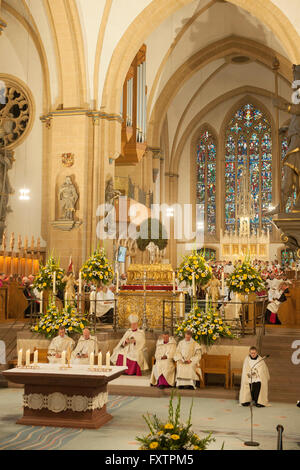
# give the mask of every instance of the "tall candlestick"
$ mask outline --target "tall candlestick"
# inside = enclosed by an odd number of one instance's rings
[[[206,301],[205,308],[205,312],[209,311],[208,310],[208,304],[209,300],[208,293],[206,294],[205,303]]]
[[[61,358],[61,364],[64,366],[66,363],[66,351],[62,351]]]
[[[108,351],[106,355],[106,367],[110,367],[110,352]]]
[[[98,355],[98,367],[102,367],[102,352],[99,352]]]
[[[38,364],[38,350],[35,350],[34,353],[34,363],[35,365]]]
[[[23,349],[20,349],[18,352],[18,367],[21,367],[22,365],[23,353]]]
[[[175,272],[173,272],[172,275],[173,289],[173,294],[175,294]]]
[[[90,366],[94,366],[94,352],[91,352],[90,354],[89,363],[90,361]]]
[[[193,297],[196,297],[196,293],[195,282],[195,274],[193,271],[192,276],[192,287]]]
[[[56,271],[54,271],[53,276],[53,294],[56,295]]]
[[[26,366],[30,366],[30,350],[29,348],[26,352]]]

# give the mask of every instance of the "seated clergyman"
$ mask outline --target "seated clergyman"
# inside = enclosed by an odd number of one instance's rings
[[[155,359],[156,361],[153,367],[150,382],[151,385],[157,385],[159,388],[172,387],[175,385],[175,363],[173,359],[176,351],[177,344],[174,338],[170,336],[168,330],[162,333],[162,337],[158,339],[156,344]]]
[[[257,347],[253,346],[249,349],[249,354],[245,359],[243,365],[239,400],[241,405],[245,406],[249,406],[252,399],[255,406],[260,407],[268,406],[268,382],[270,377],[267,365],[260,355],[258,355]]]
[[[200,363],[201,357],[201,349],[199,345],[192,337],[192,331],[186,330],[184,339],[178,343],[174,359],[177,365],[176,378],[176,387],[181,388],[196,389],[196,382],[201,380],[201,375]]]
[[[98,354],[98,349],[97,338],[90,335],[90,330],[86,328],[83,331],[83,335],[79,339],[77,345],[72,354],[72,362],[80,364],[89,364],[89,357],[91,353]]]
[[[70,353],[73,349],[75,344],[73,339],[72,339],[66,335],[65,328],[61,326],[58,331],[58,336],[53,339],[50,344],[48,350],[48,361],[51,363],[59,363],[61,359],[61,355],[63,351],[68,351],[66,350],[70,349]]]
[[[112,355],[111,360],[112,363],[118,366],[123,366],[124,362],[124,356],[126,359],[127,370],[124,374],[141,376],[142,372],[149,369],[147,362],[144,355],[145,347],[145,334],[143,330],[138,328],[138,317],[135,315],[130,315],[129,320],[131,327],[127,330],[118,344],[115,348]]]

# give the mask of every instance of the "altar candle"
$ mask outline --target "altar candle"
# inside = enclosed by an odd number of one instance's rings
[[[26,366],[29,366],[30,364],[30,350],[29,348],[26,352]]]
[[[195,274],[193,271],[192,276],[192,287],[193,297],[196,297],[196,293],[195,282]]]
[[[94,352],[91,352],[90,355],[90,366],[94,366]]]
[[[40,313],[43,313],[43,291],[41,291],[40,296],[40,310],[39,308]]]
[[[174,271],[172,275],[173,279],[173,294],[175,294],[175,273]]]
[[[18,367],[21,367],[22,365],[23,350],[21,348],[18,352]]]
[[[205,301],[206,303],[205,308],[205,312],[209,311],[208,310],[209,301],[208,292],[206,295]]]
[[[222,272],[222,296],[226,295],[225,294],[225,289],[224,276],[224,272]]]
[[[62,351],[61,358],[61,364],[64,365],[65,365],[66,361],[66,351]]]
[[[119,273],[120,272],[116,271],[116,292],[118,295],[119,291]]]
[[[79,293],[81,296],[82,292],[82,274],[80,270],[79,272]]]
[[[56,271],[54,271],[53,276],[53,294],[56,295]]]
[[[98,367],[102,367],[102,352],[99,352],[98,357]]]
[[[110,352],[108,351],[106,355],[106,367],[110,367]]]
[[[125,353],[123,356],[123,366],[126,367],[127,367],[127,356]]]
[[[35,365],[38,364],[38,350],[35,350],[34,353],[34,363]]]

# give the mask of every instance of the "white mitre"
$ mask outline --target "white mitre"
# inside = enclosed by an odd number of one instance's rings
[[[133,314],[131,314],[128,318],[128,319],[130,323],[130,324],[137,323],[138,323],[139,319],[137,315]]]

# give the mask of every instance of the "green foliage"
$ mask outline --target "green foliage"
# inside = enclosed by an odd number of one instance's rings
[[[84,264],[81,269],[82,275],[83,280],[97,284],[101,283],[105,285],[111,283],[114,277],[114,273],[112,268],[106,256],[104,248],[98,248],[94,253]]]
[[[78,333],[82,334],[83,330],[88,326],[88,322],[86,318],[81,318],[78,314],[76,308],[75,308],[69,304],[65,306],[61,313],[53,301],[48,303],[49,304],[45,315],[41,316],[38,323],[31,328],[32,331],[43,335],[47,338],[51,338],[58,335],[58,331],[60,326],[64,326],[67,333],[69,334],[74,333]]]
[[[192,283],[192,273],[195,273],[195,284],[206,285],[212,277],[212,270],[201,253],[195,251],[190,255],[184,256],[183,260],[180,264],[177,277],[180,282],[184,281],[191,286]]]
[[[220,338],[228,338],[233,339],[234,337],[230,330],[230,326],[224,322],[217,310],[210,307],[205,313],[197,304],[189,314],[187,318],[182,322],[177,324],[176,327],[175,334],[181,338],[183,338],[186,330],[191,330],[193,335],[193,339],[200,344],[204,344],[207,346],[211,346]]]
[[[169,403],[168,422],[164,422],[155,415],[148,414],[143,416],[143,417],[150,431],[146,436],[136,438],[141,444],[140,450],[205,450],[212,441],[216,441],[211,436],[211,432],[205,439],[200,439],[200,437],[192,431],[191,426],[192,403],[189,414],[189,418],[186,424],[182,424],[180,421],[181,407],[181,398],[179,395],[175,412],[173,405],[174,393],[172,393]]]

